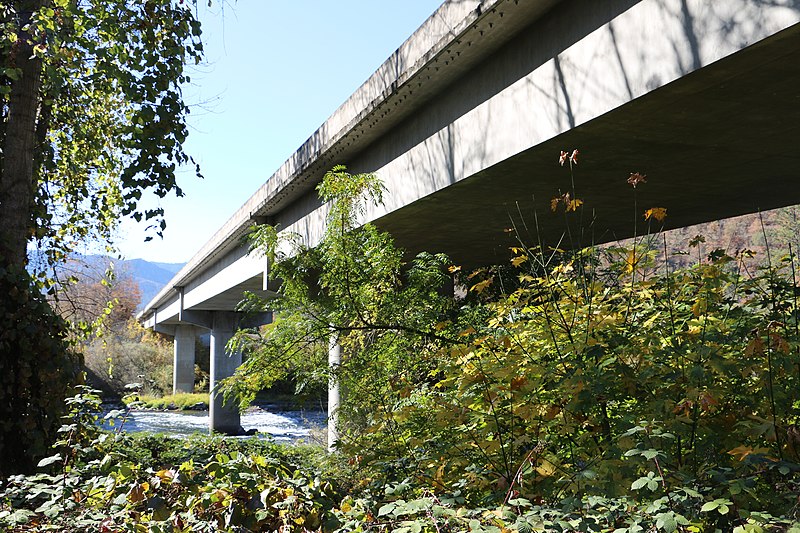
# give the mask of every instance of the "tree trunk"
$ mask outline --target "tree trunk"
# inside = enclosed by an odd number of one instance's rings
[[[36,142],[36,125],[39,108],[42,67],[41,59],[33,56],[33,37],[22,29],[30,22],[32,13],[40,9],[46,0],[18,0],[15,4],[18,16],[17,42],[12,49],[12,65],[22,70],[19,79],[12,81],[3,151],[3,164],[0,179],[0,264],[25,268],[27,257],[27,245],[32,229],[32,207],[36,188],[34,169]]]

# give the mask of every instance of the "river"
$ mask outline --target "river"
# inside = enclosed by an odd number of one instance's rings
[[[271,436],[276,442],[285,442],[310,441],[312,430],[324,430],[326,426],[326,413],[322,411],[274,411],[258,408],[251,408],[241,416],[242,427],[246,430],[256,429],[260,436]],[[123,428],[127,432],[146,432],[161,433],[172,436],[185,436],[195,433],[208,433],[209,416],[207,411],[132,411],[125,422]]]

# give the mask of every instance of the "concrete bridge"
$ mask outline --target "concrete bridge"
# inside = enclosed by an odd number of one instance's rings
[[[407,251],[442,251],[466,266],[503,262],[508,255],[510,221],[538,217],[538,232],[554,244],[561,235],[564,219],[550,213],[549,199],[570,188],[569,176],[556,163],[560,149],[581,149],[575,185],[592,217],[591,240],[598,243],[631,236],[632,191],[625,181],[631,171],[647,174],[648,184],[637,191],[639,206],[668,208],[668,229],[800,202],[800,0],[448,0],[254,193],[144,310],[141,317],[146,325],[175,336],[175,391],[193,388],[194,336],[200,327],[211,331],[211,386],[234,371],[242,356],[225,354],[225,344],[241,322],[234,308],[245,290],[269,295],[265,260],[249,253],[241,239],[253,222],[274,224],[303,236],[313,246],[321,237],[327,206],[321,205],[313,188],[334,164],[345,164],[351,172],[377,172],[388,188],[385,205],[372,209],[366,218],[391,233]],[[239,430],[239,415],[212,393],[211,429],[229,432]]]

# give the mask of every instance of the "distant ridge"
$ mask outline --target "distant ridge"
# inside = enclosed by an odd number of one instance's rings
[[[173,263],[151,262],[141,259],[132,259],[115,262],[116,267],[130,275],[137,284],[141,294],[140,308],[147,304],[174,276],[186,263]]]
[[[130,277],[138,286],[141,298],[138,306],[139,310],[150,301],[174,276],[186,263],[151,262],[143,259],[120,260],[106,255],[89,255],[75,254],[72,258],[75,262],[70,262],[66,270],[70,274],[81,276],[87,276],[99,279],[111,263],[117,276]],[[30,256],[29,267],[39,267],[44,260],[42,254],[32,250]]]

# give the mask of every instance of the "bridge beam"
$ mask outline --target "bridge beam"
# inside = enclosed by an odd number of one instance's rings
[[[173,394],[194,392],[195,366],[195,326],[180,324],[175,326],[174,345],[173,378]]]

